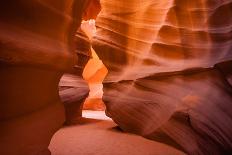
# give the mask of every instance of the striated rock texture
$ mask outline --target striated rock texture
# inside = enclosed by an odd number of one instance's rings
[[[182,150],[189,154],[213,154],[217,155],[224,154],[230,154],[232,151],[232,84],[232,62],[232,0],[147,0],[143,1],[139,0],[101,0],[102,9],[96,21],[97,28],[97,32],[93,42],[93,46],[99,57],[106,66],[108,70],[108,74],[104,81],[104,92],[103,99],[107,108],[106,112],[123,130],[139,134],[151,139],[164,142]]]
[[[88,82],[88,85],[90,90],[88,98],[86,99],[84,104],[83,109],[92,110],[100,110],[102,111],[106,109],[102,100],[103,90],[102,91],[103,86],[102,83],[107,73],[107,69],[106,68],[96,54],[93,48],[91,48],[91,52],[92,56],[89,60],[84,69],[83,74],[82,74],[84,79]],[[90,40],[91,41],[96,32],[95,20],[90,20],[88,21],[83,21],[81,27]]]
[[[89,88],[87,83],[82,77],[82,73],[86,64],[91,57],[91,51],[90,49],[91,47],[89,38],[86,35],[82,30],[83,29],[79,28],[75,36],[75,48],[76,54],[78,58],[78,61],[73,68],[73,69],[70,73],[66,74],[63,75],[60,81],[59,86],[59,94],[61,98],[62,103],[64,103],[66,119],[65,124],[75,124],[77,121],[82,115],[82,110],[85,99],[88,97],[89,92]]]
[[[105,106],[102,100],[103,91],[103,87],[102,83],[107,73],[107,69],[103,64],[102,62],[97,56],[93,49],[92,48],[92,53],[93,57],[90,59],[85,67],[83,74],[83,78],[87,81],[90,89],[90,92],[88,97],[85,101],[84,106],[83,108],[86,110],[101,110],[101,111],[105,110]]]
[[[89,93],[89,88],[87,83],[83,80],[82,76],[79,76],[75,74],[64,74],[61,79],[59,83],[59,93],[61,100],[64,105],[65,109],[65,117],[66,115],[65,124],[68,125],[75,124],[80,118],[82,115],[82,111],[84,102],[87,97],[88,97]]]
[[[64,75],[61,79],[59,85],[59,92],[61,99],[64,104],[65,108],[66,119],[65,124],[68,125],[75,124],[81,118],[82,114],[83,105],[85,100],[88,96],[90,91],[87,82],[83,79],[82,75],[86,65],[92,57],[91,48],[92,50],[90,42],[93,34],[93,32],[92,31],[96,29],[91,23],[92,20],[95,19],[101,8],[99,1],[100,0],[92,0],[88,1],[87,6],[83,13],[82,18],[82,19],[86,20],[90,20],[88,21],[82,21],[82,23],[80,27],[77,31],[74,38],[75,47],[75,51],[78,57],[78,61],[77,62],[70,73]],[[95,67],[93,64],[90,69]]]
[[[99,13],[101,9],[101,7],[100,0],[90,0],[87,2],[87,6],[83,13],[83,20],[86,20],[84,21],[91,19],[96,19],[96,18]]]
[[[11,1],[3,0],[0,3],[0,155],[46,155],[51,153],[47,148],[50,142],[51,137],[60,127],[63,123],[65,118],[64,112],[64,108],[59,98],[58,85],[60,78],[64,72],[71,71],[74,65],[79,61],[75,55],[74,36],[77,28],[81,24],[82,13],[86,7],[88,1],[84,0],[80,0],[76,1],[72,0],[68,1],[62,0],[58,1],[54,0],[15,0]]]

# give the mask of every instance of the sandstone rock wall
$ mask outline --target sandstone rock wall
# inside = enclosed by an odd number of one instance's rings
[[[65,119],[64,108],[60,100],[58,89],[58,85],[60,78],[64,72],[68,72],[72,70],[73,66],[79,61],[75,55],[74,36],[77,28],[81,24],[82,14],[88,2],[89,1],[81,0],[76,1],[72,0],[68,1],[63,0],[59,1],[53,0],[15,0],[11,1],[3,0],[0,3],[0,155],[46,155],[51,153],[47,148],[52,136],[61,126]]]
[[[80,27],[76,32],[74,41],[75,43],[75,52],[78,59],[77,63],[75,65],[70,73],[64,74],[61,79],[59,83],[59,94],[61,98],[62,103],[64,103],[65,109],[66,119],[65,124],[73,124],[77,122],[78,120],[82,115],[82,110],[84,102],[87,97],[89,93],[89,88],[87,82],[83,79],[82,74],[85,66],[91,57],[91,49],[90,41],[86,34],[82,30]]]
[[[107,108],[106,112],[123,130],[139,134],[148,138],[164,142],[183,150],[189,154],[227,154],[231,153],[232,147],[232,118],[231,114],[232,98],[231,76],[232,64],[231,66],[232,56],[232,0],[146,0],[142,1],[138,0],[101,0],[102,10],[96,21],[97,31],[95,38],[93,42],[93,46],[100,58],[106,66],[108,70],[108,74],[104,82],[104,92],[103,99]]]
[[[75,52],[78,58],[77,62],[70,73],[64,75],[61,79],[59,84],[60,96],[63,103],[64,103],[66,116],[66,120],[65,124],[75,124],[81,118],[82,114],[83,105],[85,101],[89,94],[90,89],[88,83],[84,80],[82,75],[85,68],[85,70],[86,70],[86,65],[92,57],[91,39],[93,34],[92,30],[95,30],[95,25],[91,25],[89,21],[95,19],[101,8],[99,1],[100,0],[91,0],[87,2],[87,6],[82,15],[82,23],[80,27],[77,31],[74,38],[75,48]],[[88,69],[95,68],[94,64],[89,68],[87,68]]]

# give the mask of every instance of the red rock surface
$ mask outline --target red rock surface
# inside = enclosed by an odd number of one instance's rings
[[[213,154],[218,155],[231,154],[232,150],[232,59],[232,0],[226,0],[119,0],[101,0],[101,6],[98,0],[72,0],[68,1],[44,0],[0,0],[0,155],[46,155],[50,154],[48,147],[52,136],[62,125],[66,119],[67,124],[75,122],[84,123],[80,118],[84,99],[87,97],[89,91],[88,86],[81,76],[85,65],[91,56],[91,44],[101,60],[93,59],[88,62],[98,68],[88,70],[84,76],[88,82],[91,90],[89,96],[92,100],[88,106],[95,108],[92,103],[102,98],[101,83],[103,79],[103,99],[106,105],[106,112],[122,130],[144,136],[152,141],[136,136],[120,133],[113,133],[107,129],[116,126],[112,122],[95,124],[88,126],[71,127],[61,131],[61,141],[57,140],[58,145],[57,151],[62,152],[64,146],[69,144],[67,140],[74,138],[70,143],[71,147],[76,146],[71,142],[78,143],[78,152],[86,146],[90,146],[88,153],[109,154],[119,150],[119,154],[182,154],[181,150],[191,155],[200,155]],[[95,37],[91,38],[91,29],[79,29],[82,19],[87,20],[95,18],[100,10],[102,10],[96,21],[97,30]],[[98,142],[102,144],[94,150],[90,148]],[[69,155],[70,149],[62,155]],[[98,151],[107,147],[103,152]]]
[[[27,1],[23,0],[19,1],[15,0],[11,1],[3,0],[0,3],[0,93],[0,155],[44,155],[51,154],[47,147],[52,136],[62,125],[65,119],[64,108],[60,100],[58,89],[58,84],[61,77],[64,72],[72,71],[73,66],[78,62],[74,49],[74,36],[77,28],[81,24],[82,14],[87,5],[88,1],[82,0],[77,1],[35,0]]]
[[[88,98],[85,101],[83,109],[90,110],[105,110],[105,106],[102,100],[103,91],[102,88],[103,88],[102,83],[108,71],[107,69],[102,62],[98,57],[95,52],[94,49],[91,48],[92,58],[90,59],[89,60],[84,69],[83,73],[83,77],[88,83],[90,91]],[[92,40],[92,38],[95,34],[96,30],[95,23],[94,19],[89,21],[84,21],[81,26],[81,27],[90,40]]]
[[[82,16],[83,16],[82,19],[88,19],[87,20],[91,19],[89,23],[89,21],[84,21],[82,20],[82,23],[80,27],[77,31],[74,38],[75,48],[75,52],[77,56],[78,57],[77,62],[70,73],[63,76],[59,84],[60,92],[60,96],[65,108],[66,120],[65,124],[75,124],[78,119],[82,116],[82,112],[83,106],[85,100],[88,96],[90,90],[89,89],[87,82],[83,79],[82,75],[85,68],[86,71],[86,64],[91,60],[95,58],[92,58],[91,45],[91,39],[93,34],[95,30],[95,25],[91,24],[91,23],[96,16],[99,12],[101,8],[98,0],[91,0],[87,2],[87,7],[84,12]],[[91,67],[87,67],[87,69],[95,68],[94,67],[95,64],[91,64],[94,65]]]
[[[61,79],[59,83],[59,94],[61,98],[61,100],[64,105],[65,109],[66,119],[65,123],[66,125],[75,124],[82,115],[82,111],[84,102],[86,98],[87,98],[89,93],[89,89],[88,84],[84,81],[82,77],[74,74],[65,74]]]
[[[90,41],[86,34],[81,30],[83,29],[79,28],[76,33],[74,43],[75,41],[75,51],[77,58],[77,62],[70,73],[68,74],[64,74],[61,79],[59,83],[59,94],[63,104],[64,104],[65,110],[66,119],[65,124],[71,124],[76,122],[82,115],[82,110],[84,102],[87,97],[89,93],[89,88],[87,82],[83,79],[82,75],[84,68],[88,61],[91,57],[91,48]]]
[[[135,133],[151,139],[161,141],[185,151],[189,154],[230,154],[232,150],[232,120],[231,112],[232,100],[231,78],[232,62],[232,0],[217,0],[213,1],[207,0],[156,0],[158,1],[148,0],[144,1],[136,0],[127,1],[123,0],[101,0],[102,10],[96,21],[97,31],[93,41],[93,47],[100,58],[108,69],[108,73],[103,83],[104,87],[103,101],[105,102],[107,115],[113,119],[123,130]]]

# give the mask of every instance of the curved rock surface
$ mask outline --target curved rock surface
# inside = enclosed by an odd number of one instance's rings
[[[94,110],[105,110],[105,108],[104,104],[102,100],[103,90],[102,91],[103,86],[102,83],[107,73],[107,69],[102,62],[98,57],[95,52],[93,48],[91,48],[92,57],[89,60],[85,67],[82,76],[83,74],[83,77],[88,83],[90,90],[89,96],[88,97],[85,101],[83,109]],[[81,27],[90,40],[92,40],[93,36],[95,35],[96,31],[95,21],[93,20],[91,20],[82,22]]]
[[[93,46],[100,58],[106,66],[108,70],[108,74],[104,82],[104,92],[103,99],[107,108],[106,112],[123,130],[139,134],[151,139],[161,141],[180,149],[190,154],[230,154],[232,151],[232,109],[231,111],[232,101],[231,73],[232,67],[232,0],[161,0],[147,0],[143,1],[137,0],[101,0],[102,10],[96,21],[97,28],[97,32],[93,42]]]
[[[79,120],[82,115],[82,111],[84,102],[86,98],[87,98],[89,93],[89,89],[88,85],[85,80],[83,80],[82,76],[74,74],[64,74],[61,79],[59,83],[59,93],[61,100],[64,105],[65,109],[65,116],[66,114],[65,124],[68,125],[74,124]]]
[[[74,37],[77,27],[81,25],[82,15],[88,3],[86,0],[80,0],[76,1],[72,0],[68,1],[62,0],[58,1],[54,0],[33,0],[29,1],[23,0],[15,0],[11,1],[3,0],[0,3],[0,93],[0,155],[46,155],[51,153],[47,148],[50,142],[52,135],[60,128],[63,123],[65,118],[64,109],[59,97],[58,86],[59,81],[63,73],[71,70],[78,60],[75,54]]]
[[[77,121],[82,115],[82,110],[85,99],[88,97],[89,92],[89,88],[87,82],[83,79],[82,74],[85,66],[91,57],[91,48],[90,41],[85,32],[80,28],[79,28],[75,36],[75,49],[78,60],[71,72],[63,75],[59,83],[59,94],[61,98],[62,103],[64,103],[66,119],[65,124],[75,124]]]

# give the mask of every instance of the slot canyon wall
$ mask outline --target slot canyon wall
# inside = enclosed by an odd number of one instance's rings
[[[86,7],[82,14],[82,22],[76,33],[74,38],[74,42],[75,46],[74,47],[78,60],[72,70],[67,73],[63,75],[59,83],[59,94],[61,98],[62,103],[64,104],[65,110],[66,119],[65,124],[68,125],[76,124],[82,116],[82,112],[85,101],[89,94],[90,89],[89,86],[89,81],[83,78],[83,72],[86,67],[87,63],[92,60],[92,54],[91,41],[93,33],[92,31],[96,29],[95,25],[91,25],[89,20],[97,19],[96,18],[101,9],[100,2],[97,0],[88,0]],[[92,66],[86,69],[90,70],[95,67],[93,63]]]
[[[102,83],[107,73],[107,69],[97,55],[93,48],[91,47],[92,58],[89,60],[84,69],[83,73],[83,77],[87,82],[90,90],[88,98],[86,98],[83,108],[85,110],[105,111],[105,106],[102,100],[103,92],[102,87],[103,89],[103,87]],[[95,20],[90,20],[82,23],[81,27],[86,33],[90,39],[90,41],[91,41],[96,32]]]
[[[89,93],[89,88],[87,82],[82,78],[82,74],[85,66],[90,58],[91,58],[91,54],[90,47],[91,47],[89,38],[86,35],[82,30],[83,29],[79,28],[75,35],[75,51],[77,55],[78,59],[78,61],[73,68],[73,70],[63,75],[59,83],[59,94],[61,98],[62,103],[64,103],[66,118],[65,124],[68,125],[75,124],[82,115],[83,104]]]
[[[57,1],[53,0],[15,0],[11,1],[4,0],[0,2],[0,154],[7,155],[29,155],[34,154],[43,155],[50,154],[48,147],[51,137],[62,125],[66,119],[67,124],[73,123],[80,117],[84,99],[88,96],[89,88],[81,76],[85,65],[91,57],[90,48],[90,43],[109,71],[104,81],[104,92],[103,99],[106,105],[106,113],[125,131],[132,132],[153,140],[166,143],[184,151],[189,154],[230,154],[232,147],[232,60],[232,0],[101,0],[102,9],[96,21],[97,32],[91,43],[86,33],[80,29],[76,32],[81,23],[82,19],[86,20],[96,18],[96,14],[100,11],[98,1],[84,0]]]
[[[232,79],[232,0],[131,0],[127,1],[123,0],[101,0],[102,9],[96,21],[97,31],[92,44],[99,57],[108,69],[108,73],[103,83],[104,91],[103,99],[106,105],[106,114],[110,117],[125,131],[132,132],[154,140],[166,143],[182,150],[189,154],[199,154],[203,155],[210,154],[231,154],[232,150]]]
[[[71,0],[67,1],[63,0],[58,1],[54,0],[33,0],[29,1],[23,0],[15,0],[11,1],[3,0],[0,3],[0,155],[46,155],[51,153],[47,148],[53,135],[63,124],[66,117],[66,122],[72,122],[76,117],[80,115],[80,109],[83,98],[89,91],[87,85],[83,81],[81,77],[82,71],[86,63],[90,56],[86,48],[91,46],[80,30],[76,31],[81,24],[82,18],[89,19],[95,16],[92,11],[92,7],[91,1],[85,0]],[[73,85],[77,80],[78,86]],[[64,73],[68,73],[60,80]],[[91,6],[91,13],[88,13]],[[81,88],[81,94],[78,88]],[[61,104],[61,100],[65,105]],[[58,90],[59,80],[60,85]],[[72,84],[70,87],[70,80]]]

